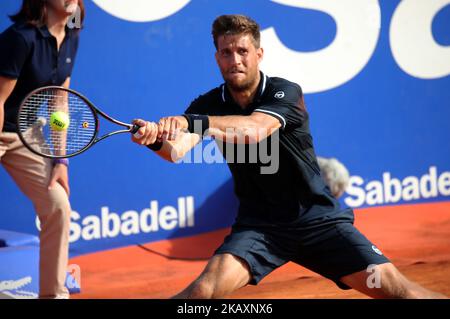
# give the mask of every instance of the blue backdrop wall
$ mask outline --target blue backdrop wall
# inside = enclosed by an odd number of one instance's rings
[[[90,0],[85,2],[87,15],[72,79],[72,88],[81,92],[107,113],[127,122],[138,117],[156,121],[162,116],[182,113],[191,101],[200,94],[222,83],[214,58],[214,48],[210,34],[212,20],[222,13],[240,13],[250,15],[261,24],[265,54],[262,70],[269,75],[283,76],[300,84],[304,89],[317,154],[327,157],[336,157],[346,165],[352,175],[347,193],[341,198],[342,204],[356,208],[363,207],[450,200],[450,0],[392,0],[271,0],[222,0],[132,1]],[[195,234],[230,226],[234,218],[237,205],[228,169],[224,163],[182,164],[166,163],[147,150],[131,143],[129,136],[121,136],[100,144],[72,160],[70,165],[72,215],[71,232],[71,255],[127,245]],[[0,228],[38,234],[32,205],[20,192],[4,170],[0,169]],[[0,31],[11,25],[6,15],[17,12],[21,1],[1,0]]]

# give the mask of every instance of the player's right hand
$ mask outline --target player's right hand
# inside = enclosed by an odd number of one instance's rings
[[[160,119],[158,123],[158,139],[163,140],[175,140],[180,132],[188,128],[188,123],[186,119],[182,116],[171,116],[165,117]]]
[[[138,144],[141,145],[148,145],[153,144],[157,141],[158,133],[158,126],[157,124],[153,122],[149,122],[141,119],[135,119],[134,121],[133,119],[133,124],[140,126],[139,130],[135,133],[133,134],[131,138],[133,142]]]

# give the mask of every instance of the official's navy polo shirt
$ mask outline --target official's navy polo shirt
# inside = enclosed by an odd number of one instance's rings
[[[246,226],[264,226],[281,225],[298,228],[321,225],[338,220],[348,221],[353,215],[351,210],[341,208],[338,201],[334,198],[322,178],[315,154],[309,126],[309,116],[303,105],[303,94],[300,85],[281,78],[265,76],[261,71],[261,78],[256,95],[252,103],[243,109],[234,101],[225,84],[212,90],[193,101],[184,113],[222,116],[229,115],[249,115],[254,112],[261,112],[272,116],[279,120],[281,127],[275,134],[269,137],[269,147],[271,138],[279,138],[279,169],[273,174],[261,174],[261,167],[268,165],[260,162],[250,161],[243,163],[227,163],[233,176],[235,192],[240,202],[236,223]],[[229,146],[225,145],[221,150],[227,160],[226,152]]]
[[[0,75],[9,78],[17,79],[17,83],[13,91],[5,103],[5,114],[3,131],[10,132],[16,132],[16,119],[19,106],[21,102],[29,92],[40,87],[50,85],[62,85],[65,81],[71,75],[78,46],[78,30],[66,28],[66,35],[62,43],[58,53],[56,37],[52,36],[46,26],[40,27],[35,27],[25,23],[15,23],[0,34]]]

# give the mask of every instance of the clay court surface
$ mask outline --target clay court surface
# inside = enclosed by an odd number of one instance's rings
[[[138,246],[133,246],[84,255],[71,259],[71,263],[79,264],[81,271],[82,294],[73,295],[72,298],[168,298],[180,291],[200,274],[211,254],[230,230],[224,229],[196,236],[150,243],[142,246],[155,252],[174,257],[199,260],[169,259]],[[356,210],[356,227],[381,249],[408,278],[428,288],[450,296],[450,202],[407,205]],[[247,286],[227,297],[235,298],[367,298],[354,290],[341,290],[332,282],[296,264],[289,263],[269,275],[257,286]]]

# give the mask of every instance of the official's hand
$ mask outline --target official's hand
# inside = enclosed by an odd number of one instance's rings
[[[49,190],[53,189],[56,185],[58,182],[63,188],[69,197],[70,191],[68,177],[68,168],[66,165],[62,164],[56,164],[53,168],[52,173],[48,187]]]
[[[6,152],[8,148],[6,144],[5,145],[1,139],[0,140],[0,157]]]
[[[157,141],[158,131],[158,126],[156,123],[152,122],[148,122],[141,119],[137,119],[133,121],[133,124],[140,126],[139,130],[131,136],[132,141],[140,145],[148,145],[153,144]]]
[[[158,124],[158,139],[161,140],[167,139],[168,140],[175,140],[180,132],[180,131],[188,128],[188,123],[186,119],[182,116],[173,116],[169,117],[161,118]]]

